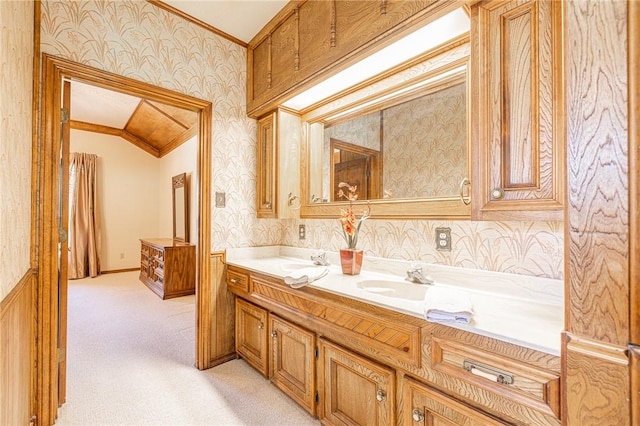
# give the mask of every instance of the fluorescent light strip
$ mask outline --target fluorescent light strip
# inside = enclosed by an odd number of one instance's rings
[[[282,105],[297,110],[301,110],[322,100],[393,67],[398,65],[466,32],[470,29],[469,19],[463,9],[459,8],[419,29],[400,40],[375,53],[359,62],[287,101]]]
[[[466,67],[458,67],[423,81],[414,84],[385,95],[378,97],[374,99],[358,105],[325,118],[325,121],[331,121],[366,108],[373,105],[386,101],[386,100],[420,88],[424,86],[428,86],[451,75],[464,71]]]

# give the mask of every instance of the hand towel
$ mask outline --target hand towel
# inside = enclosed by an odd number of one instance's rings
[[[308,267],[291,272],[286,276],[284,278],[285,283],[294,288],[299,288],[307,285],[323,277],[328,273],[329,269],[326,267],[318,268],[320,267]]]
[[[437,286],[433,286],[426,291],[425,298],[425,317],[427,321],[445,323],[449,322],[470,323],[473,314],[472,303],[468,296],[464,292],[454,289]]]

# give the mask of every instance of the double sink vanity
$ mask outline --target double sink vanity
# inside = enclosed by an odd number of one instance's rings
[[[363,271],[358,276],[342,275],[337,253],[327,253],[328,274],[308,285],[294,290],[283,279],[301,268],[314,267],[310,259],[317,251],[300,248],[272,246],[227,250],[227,287],[236,295],[236,352],[324,424],[429,424],[434,420],[448,424],[524,424],[548,425],[560,423],[560,337],[563,326],[563,282],[559,280],[426,264],[422,265],[424,273],[437,286],[453,288],[469,297],[473,306],[473,319],[469,324],[453,322],[444,324],[425,321],[425,295],[429,286],[403,280],[412,262],[365,256]]]

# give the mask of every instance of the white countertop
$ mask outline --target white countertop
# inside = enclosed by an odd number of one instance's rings
[[[563,281],[552,279],[422,263],[424,274],[435,282],[437,286],[452,287],[464,292],[473,304],[473,318],[471,324],[457,323],[446,323],[445,325],[487,336],[559,356],[564,317],[563,310]],[[424,319],[424,300],[414,300],[387,296],[363,289],[358,285],[366,280],[379,280],[392,281],[414,286],[403,279],[412,262],[365,256],[361,273],[356,276],[342,275],[337,252],[327,252],[327,259],[331,264],[327,275],[309,285],[313,287]],[[278,278],[283,278],[298,268],[314,266],[309,258],[319,250],[279,246],[227,249],[226,263]]]

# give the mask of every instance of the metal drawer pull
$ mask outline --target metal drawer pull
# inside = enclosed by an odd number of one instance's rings
[[[421,410],[420,410],[416,408],[412,412],[412,417],[415,422],[423,422],[424,420],[424,415]]]
[[[231,278],[230,281],[231,283],[238,284],[240,283],[240,280],[233,278]]]
[[[463,364],[463,368],[470,373],[487,379],[501,384],[509,385],[514,383],[514,375],[489,367],[476,363],[472,361],[464,360]]]
[[[383,402],[386,401],[387,397],[386,392],[383,390],[378,390],[376,394],[376,398],[379,402]]]

